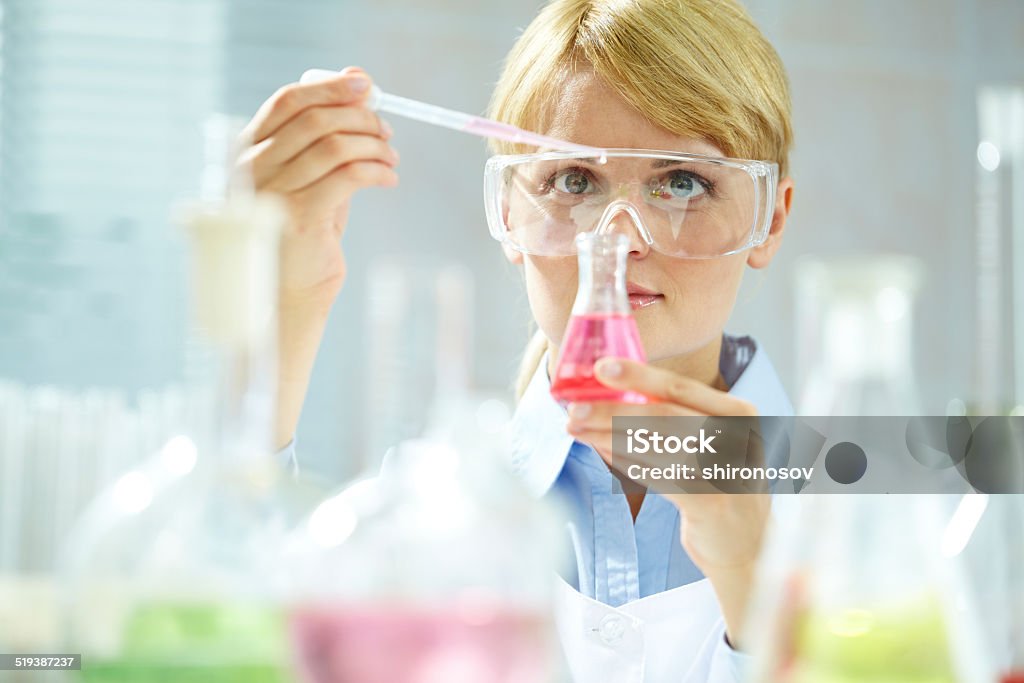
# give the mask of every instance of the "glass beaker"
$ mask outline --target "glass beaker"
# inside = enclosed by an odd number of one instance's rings
[[[604,356],[647,362],[635,319],[632,315],[626,287],[626,263],[629,245],[628,239],[620,233],[602,233],[588,232],[577,235],[579,289],[567,328],[562,340],[551,387],[551,395],[562,404],[574,401],[608,401],[639,404],[649,403],[649,398],[636,392],[618,390],[605,386],[595,377],[594,364]]]

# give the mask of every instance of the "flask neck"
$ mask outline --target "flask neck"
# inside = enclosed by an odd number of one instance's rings
[[[628,246],[621,235],[603,234],[584,234],[577,241],[579,286],[576,300],[572,312],[573,316],[602,314],[615,315],[627,315],[631,314],[626,286],[626,261],[628,253]]]
[[[266,331],[262,331],[255,337],[233,346],[220,348],[217,361],[218,373],[216,391],[217,411],[218,417],[214,435],[217,452],[224,461],[244,461],[267,460],[272,456],[273,427],[276,422],[277,348],[275,336],[269,332],[272,326],[276,330],[276,317],[267,321]]]
[[[196,378],[209,402],[204,401],[200,429],[219,458],[225,460],[270,460],[273,452],[273,431],[276,421],[277,373],[277,286],[279,237],[285,214],[277,198],[266,196],[239,196],[222,203],[199,206],[188,218],[193,250],[192,267],[194,321],[197,329],[195,349],[203,356],[197,360],[203,376]]]

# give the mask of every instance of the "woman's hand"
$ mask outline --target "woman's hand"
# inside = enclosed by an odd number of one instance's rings
[[[370,186],[397,186],[398,153],[388,144],[390,128],[364,105],[372,83],[366,72],[350,66],[332,78],[311,83],[292,83],[282,87],[262,105],[242,133],[249,145],[240,156],[239,164],[252,174],[256,191],[278,192],[286,201],[291,221],[282,238],[280,281],[281,302],[330,304],[340,289],[345,275],[345,262],[340,242],[347,223],[351,198],[356,191]]]
[[[293,438],[330,309],[343,284],[346,271],[341,239],[347,223],[351,198],[358,190],[372,186],[396,186],[398,154],[388,143],[392,130],[364,105],[372,83],[364,71],[350,66],[334,77],[311,83],[292,83],[281,88],[260,107],[241,135],[247,144],[237,161],[242,171],[251,172],[256,190],[277,193],[285,199],[291,219],[281,239],[279,282],[280,355],[275,443],[281,449]]]
[[[770,509],[770,496],[763,490],[745,493],[705,493],[717,490],[706,482],[696,482],[682,487],[696,492],[665,495],[681,512],[681,542],[691,558],[713,585],[721,605],[730,642],[736,645],[750,596],[754,574]],[[577,440],[592,445],[606,463],[623,478],[627,466],[636,462],[617,455],[612,459],[612,417],[671,416],[738,416],[756,419],[758,411],[751,403],[671,371],[622,359],[605,358],[595,368],[598,380],[611,388],[637,391],[657,401],[644,405],[605,402],[575,403],[569,406],[568,430]],[[656,464],[656,456],[644,464]],[[755,457],[764,457],[758,447]],[[739,456],[748,459],[751,454],[745,452]],[[667,456],[660,456],[662,466]]]

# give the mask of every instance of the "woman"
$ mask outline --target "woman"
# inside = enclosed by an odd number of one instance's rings
[[[516,418],[518,465],[527,484],[539,495],[555,489],[570,501],[576,514],[570,527],[578,567],[560,592],[559,626],[570,667],[578,681],[734,680],[742,660],[743,622],[769,504],[763,495],[676,496],[611,494],[611,415],[784,415],[793,412],[768,359],[752,340],[723,334],[745,267],[766,268],[780,245],[794,187],[786,172],[791,136],[788,85],[778,56],[735,0],[554,0],[526,29],[509,55],[493,97],[491,115],[499,120],[585,145],[675,152],[773,162],[778,168],[777,190],[762,201],[760,226],[734,221],[751,238],[731,245],[683,243],[695,216],[748,216],[757,210],[746,193],[723,191],[693,169],[723,167],[688,156],[675,161],[649,156],[656,173],[636,165],[646,157],[611,160],[625,175],[567,165],[547,179],[544,192],[566,198],[614,183],[620,203],[599,218],[630,239],[628,270],[634,312],[649,359],[647,366],[607,358],[598,365],[598,379],[611,386],[638,391],[658,399],[653,405],[573,404],[564,410],[548,396],[550,376],[577,288],[576,258],[561,244],[533,250],[545,225],[529,212],[503,206],[491,225],[511,262],[522,266],[532,312],[539,329],[524,358]],[[390,127],[363,105],[371,79],[353,66],[328,81],[284,86],[261,107],[246,130],[254,143],[245,156],[259,189],[284,195],[293,218],[282,245],[280,414],[276,435],[283,448],[291,441],[329,310],[345,280],[346,264],[340,244],[352,195],[366,186],[397,186],[398,153],[389,146]],[[689,202],[690,212],[662,211],[652,197]],[[666,233],[666,216],[687,216]],[[501,153],[534,151],[496,143]],[[522,156],[519,169],[540,162]]]

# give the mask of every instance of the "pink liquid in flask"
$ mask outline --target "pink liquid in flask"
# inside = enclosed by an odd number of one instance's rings
[[[319,607],[304,611],[293,618],[292,627],[304,680],[308,683],[515,683],[544,680],[553,655],[551,634],[544,619],[531,613],[489,606],[467,610],[463,607],[442,609],[383,604],[375,606]]]
[[[635,392],[613,389],[603,384],[595,377],[594,366],[599,359],[606,357],[624,358],[640,362],[646,362],[636,322],[632,315],[595,313],[572,316],[565,335],[558,364],[552,382],[551,393],[559,402],[590,401],[604,401],[647,404],[647,398]]]
[[[646,359],[636,322],[631,312],[625,284],[626,259],[628,252],[628,240],[621,234],[591,232],[578,234],[576,241],[579,263],[579,289],[570,320],[563,338],[551,386],[551,395],[562,404],[577,401],[601,401],[643,404],[650,402],[647,397],[636,392],[611,388],[601,383],[595,376],[594,367],[597,361],[606,357],[622,358],[643,363]]]

